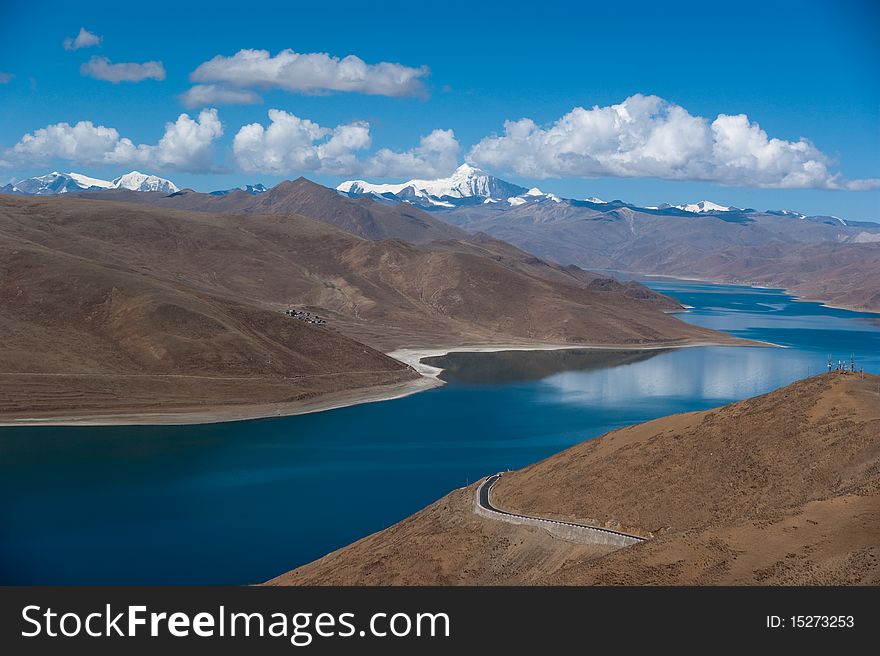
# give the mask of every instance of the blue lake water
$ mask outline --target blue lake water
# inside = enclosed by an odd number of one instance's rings
[[[561,372],[537,379],[479,385],[455,383],[406,398],[293,417],[186,427],[70,427],[0,428],[0,584],[231,584],[260,582],[396,522],[455,488],[486,474],[523,466],[614,428],[681,411],[704,409],[765,392],[824,369],[828,355],[837,360],[855,355],[858,367],[880,374],[880,315],[850,312],[797,301],[779,291],[662,280],[647,283],[695,308],[681,317],[689,322],[776,344],[787,348],[697,347],[662,352],[639,361],[605,368]]]

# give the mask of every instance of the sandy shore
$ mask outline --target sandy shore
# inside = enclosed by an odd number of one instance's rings
[[[421,378],[396,384],[336,392],[305,400],[281,403],[203,407],[189,411],[184,410],[166,413],[156,412],[143,412],[79,415],[39,418],[23,418],[10,421],[0,421],[0,427],[17,426],[108,426],[131,425],[185,425],[218,423],[297,415],[318,412],[365,403],[376,402],[400,398],[438,386],[443,383],[439,379],[423,376]]]

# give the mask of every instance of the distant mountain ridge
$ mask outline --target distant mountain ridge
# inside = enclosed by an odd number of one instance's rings
[[[665,203],[655,206],[642,206],[620,200],[606,201],[596,197],[588,197],[583,200],[565,198],[552,193],[546,193],[537,187],[527,188],[503,180],[469,164],[463,164],[456,169],[450,177],[431,180],[415,179],[400,183],[374,183],[363,180],[348,180],[336,186],[336,191],[353,198],[367,196],[383,202],[405,202],[429,211],[455,213],[456,209],[483,206],[488,210],[504,211],[525,206],[562,205],[558,212],[566,212],[565,207],[607,211],[625,208],[646,214],[684,216],[729,215],[726,220],[736,220],[736,215],[763,214],[804,219],[817,219],[841,225],[862,225],[834,216],[809,216],[793,210],[759,210],[723,205],[706,199],[691,203],[673,204]]]
[[[362,238],[371,240],[400,239],[414,243],[424,243],[435,240],[468,238],[466,231],[406,203],[375,202],[369,197],[351,198],[304,178],[284,181],[262,193],[252,193],[242,189],[231,190],[227,193],[215,194],[196,192],[188,188],[172,194],[144,194],[121,190],[107,190],[102,193],[84,195],[104,200],[116,200],[165,208],[224,214],[270,215],[277,216],[299,214],[311,217]]]
[[[834,215],[809,215],[789,209],[768,209],[763,211],[724,205],[705,199],[697,202],[676,204],[663,203],[656,206],[642,206],[617,199],[609,201],[593,196],[581,200],[562,197],[553,193],[546,193],[537,187],[527,188],[501,179],[481,169],[466,163],[461,165],[448,177],[433,179],[413,179],[400,183],[373,183],[362,179],[344,181],[335,187],[336,193],[354,199],[368,197],[382,203],[404,203],[434,212],[443,212],[479,206],[500,211],[526,206],[559,205],[558,213],[567,213],[567,208],[583,208],[600,211],[610,211],[625,208],[646,214],[680,216],[709,216],[726,215],[723,220],[737,222],[739,216],[755,214],[820,221],[832,225],[872,227],[872,222],[850,221]],[[134,171],[109,181],[73,172],[55,172],[25,179],[0,187],[0,193],[20,195],[48,195],[110,190],[115,189],[172,194],[184,191],[168,179]],[[260,183],[207,192],[212,196],[226,196],[240,191],[252,196],[258,196],[274,189]]]
[[[51,195],[89,191],[102,191],[110,189],[122,189],[141,192],[152,191],[170,194],[179,191],[178,187],[171,181],[155,175],[132,171],[109,181],[73,172],[65,173],[54,171],[45,175],[24,179],[0,188],[0,192],[19,195]]]

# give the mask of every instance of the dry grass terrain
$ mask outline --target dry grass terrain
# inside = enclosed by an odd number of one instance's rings
[[[277,578],[273,584],[799,584],[879,584],[880,573],[880,377],[830,373],[803,380],[769,394],[708,411],[672,416],[614,431],[501,478],[493,490],[493,503],[506,510],[618,527],[652,537],[647,542],[619,550],[571,544],[535,528],[518,526],[479,517],[473,511],[474,487],[456,491],[401,523]]]

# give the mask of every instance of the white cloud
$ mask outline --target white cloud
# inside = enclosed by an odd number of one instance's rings
[[[81,121],[72,126],[65,122],[53,124],[24,135],[17,144],[10,149],[9,154],[21,160],[36,163],[43,162],[56,158],[85,163],[98,162],[103,160],[107,154],[113,152],[120,142],[120,135],[116,129],[103,126],[96,126],[90,121]]]
[[[212,168],[214,141],[222,135],[223,129],[216,109],[205,109],[194,119],[184,113],[174,122],[166,123],[164,135],[156,145],[135,144],[128,138],[122,137],[115,128],[97,125],[90,121],[81,121],[75,124],[57,123],[24,135],[18,143],[7,151],[5,156],[16,163],[39,164],[55,159],[62,159],[81,164],[114,164],[146,166],[160,166],[175,170],[193,172],[206,172]]]
[[[82,64],[80,71],[82,75],[105,81],[109,81],[115,84],[121,82],[139,82],[149,78],[160,81],[165,79],[166,75],[162,61],[150,61],[142,63],[120,63],[114,64],[106,57],[93,56],[88,62]]]
[[[265,129],[259,122],[243,126],[234,137],[233,150],[240,167],[247,171],[258,171],[280,175],[307,171],[340,174],[346,174],[359,166],[354,152],[369,147],[371,143],[368,123],[356,122],[337,126],[331,129],[278,109],[269,109],[270,125]]]
[[[380,150],[364,164],[363,171],[365,175],[380,177],[440,177],[448,174],[459,165],[460,146],[452,130],[436,129],[428,135],[421,137],[419,146],[403,152],[395,152],[385,148]]]
[[[548,126],[540,126],[528,118],[504,123],[504,134],[485,137],[472,148],[467,159],[483,166],[509,170],[527,177],[653,177],[677,180],[701,180],[730,185],[789,188],[865,189],[880,187],[880,180],[846,180],[830,170],[831,160],[807,140],[789,141],[773,138],[744,115],[719,115],[713,120],[689,114],[684,108],[657,97],[637,94],[616,105],[586,109],[578,107]]]
[[[261,97],[252,91],[227,88],[211,84],[194,86],[179,96],[182,103],[189,108],[220,104],[255,104],[261,102]]]
[[[352,54],[341,59],[324,53],[297,53],[289,49],[281,51],[273,57],[268,51],[245,49],[230,57],[219,55],[197,67],[190,77],[193,82],[216,83],[233,88],[278,88],[289,91],[308,93],[317,93],[337,91],[389,96],[409,96],[424,94],[423,78],[429,74],[426,66],[415,68],[396,63],[382,62],[370,65]]]
[[[81,27],[76,37],[68,37],[63,40],[63,47],[67,50],[76,50],[83,48],[95,46],[101,43],[102,37],[99,36],[90,32],[83,27]]]
[[[270,121],[268,127],[255,123],[243,126],[234,137],[233,149],[236,160],[243,170],[282,175],[310,172],[332,175],[366,175],[380,177],[394,177],[436,176],[447,174],[457,166],[460,148],[452,130],[436,130],[421,138],[419,146],[403,152],[382,149],[369,158],[359,159],[357,154],[371,146],[370,125],[366,122],[358,121],[329,128],[278,109],[270,109],[268,113]]]
[[[5,84],[11,82],[14,77],[14,75],[12,74],[0,71],[0,84]]]

